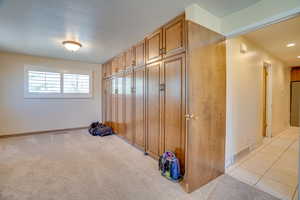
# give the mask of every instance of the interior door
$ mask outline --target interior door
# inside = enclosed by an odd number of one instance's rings
[[[294,126],[299,127],[300,125],[300,82],[298,81],[295,81],[291,82],[291,126]]]
[[[263,120],[263,128],[262,133],[263,137],[266,137],[267,135],[267,78],[268,74],[267,69],[264,65],[263,70],[263,106],[262,110],[263,118],[262,116]]]
[[[161,62],[157,62],[147,66],[147,141],[146,150],[149,155],[155,158],[158,158],[160,153],[160,125],[161,125],[160,121],[161,117],[160,98],[160,78],[161,66]]]
[[[125,137],[128,141],[132,143],[133,141],[134,130],[133,119],[133,72],[129,72],[128,74],[127,72],[124,78],[125,78],[125,89],[124,93],[125,97]]]
[[[159,29],[151,35],[146,38],[146,61],[147,63],[151,63],[160,60],[162,57],[162,29]]]
[[[113,129],[113,130],[117,135],[117,114],[118,106],[117,102],[118,98],[117,85],[117,78],[113,78],[111,81],[111,125]]]
[[[145,116],[145,66],[141,68],[135,69],[134,76],[135,84],[134,82],[135,98],[134,102],[135,112],[135,121],[134,125],[135,125],[134,145],[141,148],[141,149],[145,150],[145,129],[146,125]]]
[[[185,175],[183,184],[187,192],[191,192],[204,185],[224,173],[225,159],[226,116],[226,54],[225,37],[206,28],[192,22],[188,22],[188,54],[189,64],[187,71],[187,93],[188,95],[186,121],[187,119],[187,131]]]
[[[164,26],[163,31],[164,38],[163,41],[163,49],[164,57],[170,56],[184,51],[185,49],[185,17],[186,16],[182,15],[171,21],[171,22]]]
[[[162,140],[163,148],[162,146],[163,151],[170,151],[174,152],[180,161],[181,169],[184,170],[185,158],[185,139],[186,135],[185,126],[185,117],[184,119],[185,111],[185,54],[177,56],[166,59],[163,63],[163,67],[162,69],[164,73],[160,73],[163,75],[162,82],[164,82],[164,91],[161,95],[164,97],[162,106],[163,110],[163,119],[162,123],[163,127],[163,136]]]

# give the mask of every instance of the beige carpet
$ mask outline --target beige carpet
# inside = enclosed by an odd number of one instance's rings
[[[165,179],[158,173],[156,161],[143,155],[144,154],[119,138],[115,136],[109,136],[104,138],[88,136],[86,129],[78,131],[66,132],[52,134],[48,134],[0,139],[0,200],[136,200],[166,200],[170,199],[177,200],[207,199],[212,200],[275,200],[276,198],[238,181],[228,176],[222,176],[191,194],[185,193],[180,186]]]

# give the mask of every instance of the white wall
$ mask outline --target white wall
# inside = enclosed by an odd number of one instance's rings
[[[263,62],[268,61],[272,66],[272,99],[273,103],[272,108],[273,112],[272,117],[272,133],[275,135],[289,127],[289,96],[290,69],[282,62],[279,59],[275,58],[256,45],[242,37],[239,37],[227,40],[226,51],[227,49],[227,124],[226,147],[226,159],[227,165],[231,160],[233,155],[234,155],[248,147],[253,147],[262,141],[262,131],[263,85]],[[244,54],[240,53],[240,43],[246,44],[248,51]]]
[[[101,119],[100,100],[100,93],[101,83],[100,79],[101,69],[101,65],[57,59],[53,59],[42,57],[37,57],[10,53],[0,52],[0,135],[13,134],[48,130],[72,128],[89,126],[88,125],[93,121]],[[28,65],[66,69],[88,69],[93,70],[93,98],[87,99],[24,99],[24,65]]]

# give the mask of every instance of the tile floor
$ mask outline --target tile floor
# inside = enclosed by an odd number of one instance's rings
[[[249,184],[278,198],[289,200],[296,200],[298,196],[298,169],[299,137],[300,129],[293,127],[283,132],[277,136],[271,139],[266,139],[262,145],[226,170],[226,173],[243,182]]]

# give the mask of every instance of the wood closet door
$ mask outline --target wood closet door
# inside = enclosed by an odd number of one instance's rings
[[[147,66],[147,141],[146,150],[149,155],[153,157],[158,158],[160,153],[160,121],[161,117],[160,116],[161,112],[160,105],[160,80],[161,62],[158,62]]]
[[[135,107],[135,126],[134,145],[144,150],[145,150],[145,127],[146,123],[145,118],[145,69],[144,67],[142,68],[136,69],[134,73],[135,81],[135,99],[134,103]]]
[[[111,80],[109,79],[103,81],[104,94],[103,103],[103,114],[104,112],[103,121],[109,126],[111,126]]]
[[[161,73],[164,84],[164,90],[162,94],[163,98],[162,105],[163,110],[162,127],[162,147],[163,151],[170,151],[174,152],[180,161],[181,169],[184,170],[185,156],[185,117],[184,119],[185,111],[185,54],[184,54],[166,59],[163,63],[162,69],[163,73]]]
[[[117,78],[113,78],[111,81],[111,125],[113,129],[114,132],[117,133],[117,114],[118,106],[117,102],[118,98],[117,87]]]
[[[185,49],[185,16],[183,15],[176,18],[169,23],[163,27],[163,38],[164,36],[163,43],[163,51],[164,57],[170,56],[176,54],[183,52]]]
[[[106,103],[106,120],[108,125],[111,126],[112,118],[112,92],[111,94],[112,81],[110,78],[108,81],[107,79],[107,83],[106,88],[107,88]]]
[[[124,117],[125,119],[124,112],[124,88],[125,90],[124,83],[124,77],[125,76],[121,75],[117,77],[117,126],[117,134],[120,136],[124,137],[125,135],[125,130]]]
[[[125,80],[125,88],[124,92],[125,100],[125,137],[128,141],[133,142],[134,129],[133,118],[133,72],[130,72],[126,74],[124,78]]]
[[[111,69],[112,69],[111,74],[113,75],[117,73],[118,72],[119,64],[119,58],[118,57],[114,57],[111,62],[111,66],[112,64]]]
[[[132,48],[128,49],[125,53],[125,69],[128,70],[126,69],[131,69],[135,64],[134,48]]]
[[[147,63],[151,63],[160,60],[162,57],[162,51],[161,53],[162,45],[162,29],[159,29],[151,35],[146,38],[146,61]]]
[[[135,66],[141,66],[145,65],[145,41],[143,41],[139,43],[135,46]]]

